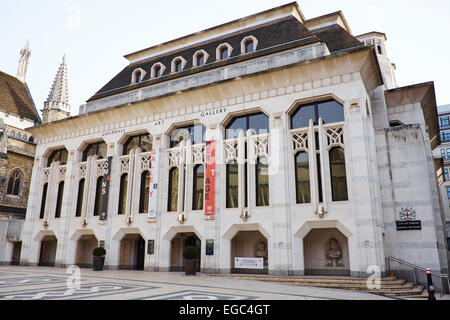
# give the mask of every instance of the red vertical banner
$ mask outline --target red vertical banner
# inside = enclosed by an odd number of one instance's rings
[[[206,172],[204,193],[205,195],[205,215],[215,215],[215,140],[211,141],[206,141]]]

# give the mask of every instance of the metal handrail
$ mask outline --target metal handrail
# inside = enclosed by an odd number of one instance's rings
[[[412,264],[400,259],[388,256],[384,259],[386,259],[386,269],[390,271],[390,266],[389,261],[391,260],[400,264],[402,264],[414,269],[414,280],[416,287],[417,285],[417,274],[416,270],[419,270],[426,273],[427,269],[417,265]],[[433,271],[431,271],[431,274],[437,276],[441,278],[441,279],[446,277],[448,286],[447,290],[450,290],[450,280],[448,275]],[[441,292],[441,296],[443,295]]]

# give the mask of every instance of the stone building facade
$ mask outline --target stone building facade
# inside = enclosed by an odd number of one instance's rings
[[[31,134],[25,129],[41,122],[25,80],[30,51],[27,43],[21,51],[17,77],[12,76],[0,71],[0,264],[11,263],[18,264],[20,259],[21,245],[21,229],[25,218],[36,145]]]
[[[34,127],[30,131],[38,140],[26,221],[22,234],[23,244],[21,263],[25,265],[90,266],[92,249],[99,245],[106,247],[106,268],[128,268],[158,271],[183,270],[182,248],[193,246],[201,248],[200,270],[207,273],[256,272],[284,275],[320,274],[365,277],[369,266],[378,265],[383,275],[386,270],[386,257],[390,256],[446,273],[448,268],[436,172],[431,150],[440,142],[433,82],[396,88],[393,65],[386,54],[386,35],[376,32],[354,37],[341,11],[307,20],[295,2],[126,55],[130,63],[82,106],[79,115]],[[396,226],[406,208],[415,211],[421,230],[399,231]],[[390,270],[403,271],[401,266],[390,266]]]

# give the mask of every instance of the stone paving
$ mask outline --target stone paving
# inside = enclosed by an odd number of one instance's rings
[[[247,280],[213,277],[199,273],[195,276],[187,276],[180,272],[154,272],[119,270],[107,270],[96,272],[91,269],[80,269],[80,282],[78,287],[74,281],[76,269],[69,269],[45,267],[0,266],[0,300],[18,300],[67,299],[83,300],[87,299],[118,300],[258,300],[390,300],[390,298],[362,292],[300,286],[278,283],[271,283],[253,280]]]

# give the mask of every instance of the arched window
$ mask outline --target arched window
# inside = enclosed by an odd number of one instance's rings
[[[304,128],[309,126],[309,120],[312,118],[314,125],[318,125],[319,118],[323,119],[324,124],[336,123],[345,121],[344,110],[342,106],[337,102],[333,100],[328,101],[320,102],[301,106],[292,114],[291,119],[291,129]]]
[[[198,124],[181,127],[175,129],[172,133],[170,139],[170,148],[176,147],[181,141],[186,140],[190,138],[192,144],[200,144],[205,142],[205,133],[206,129],[202,124],[198,123]]]
[[[22,137],[23,142],[24,141],[28,141],[28,138],[26,134],[23,134]]]
[[[238,187],[239,183],[238,178],[238,163],[234,160],[226,164],[226,208],[239,208],[238,197]]]
[[[94,207],[94,211],[93,215],[96,216],[100,216],[102,197],[102,190],[103,186],[104,176],[100,176],[97,180],[96,187],[95,202]]]
[[[142,172],[141,177],[140,195],[139,208],[139,213],[148,213],[149,191],[150,193],[150,174],[148,170]]]
[[[82,162],[83,161],[87,161],[88,156],[92,156],[97,155],[98,159],[102,159],[106,157],[107,151],[107,146],[105,142],[101,141],[102,142],[93,143],[88,145],[83,152]]]
[[[31,135],[28,140],[28,142],[33,143],[34,141],[33,137]]]
[[[256,167],[256,206],[269,206],[269,191],[268,168],[268,163],[267,158],[263,157],[259,157],[257,160]]]
[[[7,194],[14,195],[19,195],[21,179],[22,175],[19,170],[15,170],[11,175],[8,181],[7,192]]]
[[[125,173],[121,175],[120,183],[119,202],[118,210],[118,214],[125,214],[126,208],[127,193],[128,179],[128,175],[129,174]]]
[[[148,152],[152,150],[152,137],[147,133],[148,134],[143,134],[130,137],[125,143],[123,149],[123,155],[127,155],[130,153],[131,149],[134,149],[141,148],[141,152]]]
[[[76,217],[81,217],[83,203],[84,197],[84,192],[85,180],[84,178],[79,181],[77,198]]]
[[[192,210],[201,210],[203,209],[203,205],[204,183],[204,166],[200,164],[194,167],[193,176],[193,199]]]
[[[64,189],[64,181],[61,181],[58,186],[57,200],[55,214],[55,218],[60,218],[61,216],[62,203],[63,199]]]
[[[45,214],[46,198],[47,197],[48,183],[45,183],[43,187],[43,191],[41,201],[40,215],[40,219],[43,219]]]
[[[9,134],[10,137],[15,137],[15,131],[11,130]]]
[[[15,138],[20,139],[21,139],[21,133],[19,132],[17,132]]]
[[[48,168],[50,166],[52,162],[56,162],[59,161],[61,166],[67,164],[68,154],[67,150],[65,149],[59,149],[61,150],[56,150],[52,152],[48,158],[47,165]]]
[[[295,170],[296,192],[296,204],[311,203],[310,181],[309,162],[308,153],[304,152],[298,152],[295,157]]]
[[[330,168],[331,179],[332,195],[332,201],[344,201],[348,200],[347,182],[346,177],[345,159],[345,155],[344,148],[336,147],[329,150]]]
[[[233,118],[231,122],[226,126],[226,139],[231,139],[239,137],[239,131],[243,130],[245,135],[248,129],[252,129],[254,134],[264,134],[269,132],[269,119],[267,115],[263,113],[254,113],[256,114],[245,115]]]
[[[178,168],[171,168],[169,172],[168,194],[168,211],[171,212],[177,211],[178,193],[178,174],[179,176]]]

